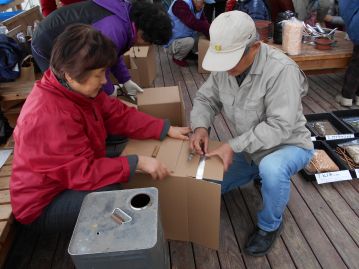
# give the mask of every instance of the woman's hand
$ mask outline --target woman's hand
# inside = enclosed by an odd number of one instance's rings
[[[154,158],[145,156],[138,156],[138,161],[137,168],[151,175],[152,178],[156,180],[160,180],[164,178],[170,174],[170,172],[166,166]]]
[[[189,134],[191,131],[192,130],[188,127],[182,127],[170,126],[169,130],[167,135],[172,138],[183,140],[187,140],[190,138],[186,135]]]

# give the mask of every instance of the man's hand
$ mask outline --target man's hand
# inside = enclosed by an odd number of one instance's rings
[[[124,83],[124,86],[127,92],[130,96],[132,96],[136,97],[137,93],[139,92],[143,92],[143,89],[134,82],[132,80],[128,80],[128,81]]]
[[[206,157],[216,156],[216,155],[220,157],[222,160],[224,167],[224,171],[227,171],[232,162],[234,153],[232,149],[229,144],[225,143],[216,149],[211,152],[206,154]]]
[[[138,156],[138,162],[137,167],[138,169],[150,174],[152,178],[156,180],[160,180],[164,178],[170,174],[170,172],[166,166],[154,158],[149,157],[145,156]]]
[[[190,138],[186,135],[189,134],[191,131],[192,130],[188,127],[182,127],[170,126],[169,130],[167,135],[172,138],[183,140],[187,140]]]
[[[190,141],[190,149],[200,155],[206,154],[208,150],[208,131],[206,128],[200,127],[201,128],[196,128],[194,134],[191,136]]]

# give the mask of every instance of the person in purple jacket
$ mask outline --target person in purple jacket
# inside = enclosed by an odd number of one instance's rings
[[[124,84],[129,95],[133,97],[142,90],[137,84],[132,81],[128,70],[121,56],[135,44],[153,44],[162,45],[167,44],[172,34],[172,27],[170,18],[164,9],[159,5],[141,1],[131,3],[127,0],[93,0],[78,3],[66,6],[53,12],[42,21],[39,25],[33,36],[32,43],[32,52],[35,60],[42,72],[46,71],[49,66],[51,51],[56,38],[64,31],[66,27],[75,23],[82,23],[91,25],[111,40],[116,45],[118,60],[116,64],[106,72],[107,83],[103,86],[103,90],[109,95],[114,92],[114,87],[109,78],[110,72],[115,76],[119,83]]]

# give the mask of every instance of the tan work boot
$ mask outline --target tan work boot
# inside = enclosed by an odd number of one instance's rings
[[[353,105],[353,100],[351,99],[345,98],[340,94],[338,94],[335,99],[336,99],[336,100],[340,105],[344,106],[349,107]]]

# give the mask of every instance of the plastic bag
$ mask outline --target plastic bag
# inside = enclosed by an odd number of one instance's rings
[[[333,160],[329,157],[327,153],[323,150],[316,149],[315,151],[312,159],[306,167],[304,168],[307,172],[308,173],[312,174],[317,173],[331,172],[340,170],[339,168]]]
[[[301,49],[303,32],[303,22],[298,20],[297,19],[293,17],[293,18],[283,21],[283,27],[282,46],[284,51],[288,53],[288,55],[297,55],[301,53]]]
[[[340,147],[345,150],[352,159],[356,164],[359,164],[359,139],[356,139],[345,143],[339,144],[337,145]]]

